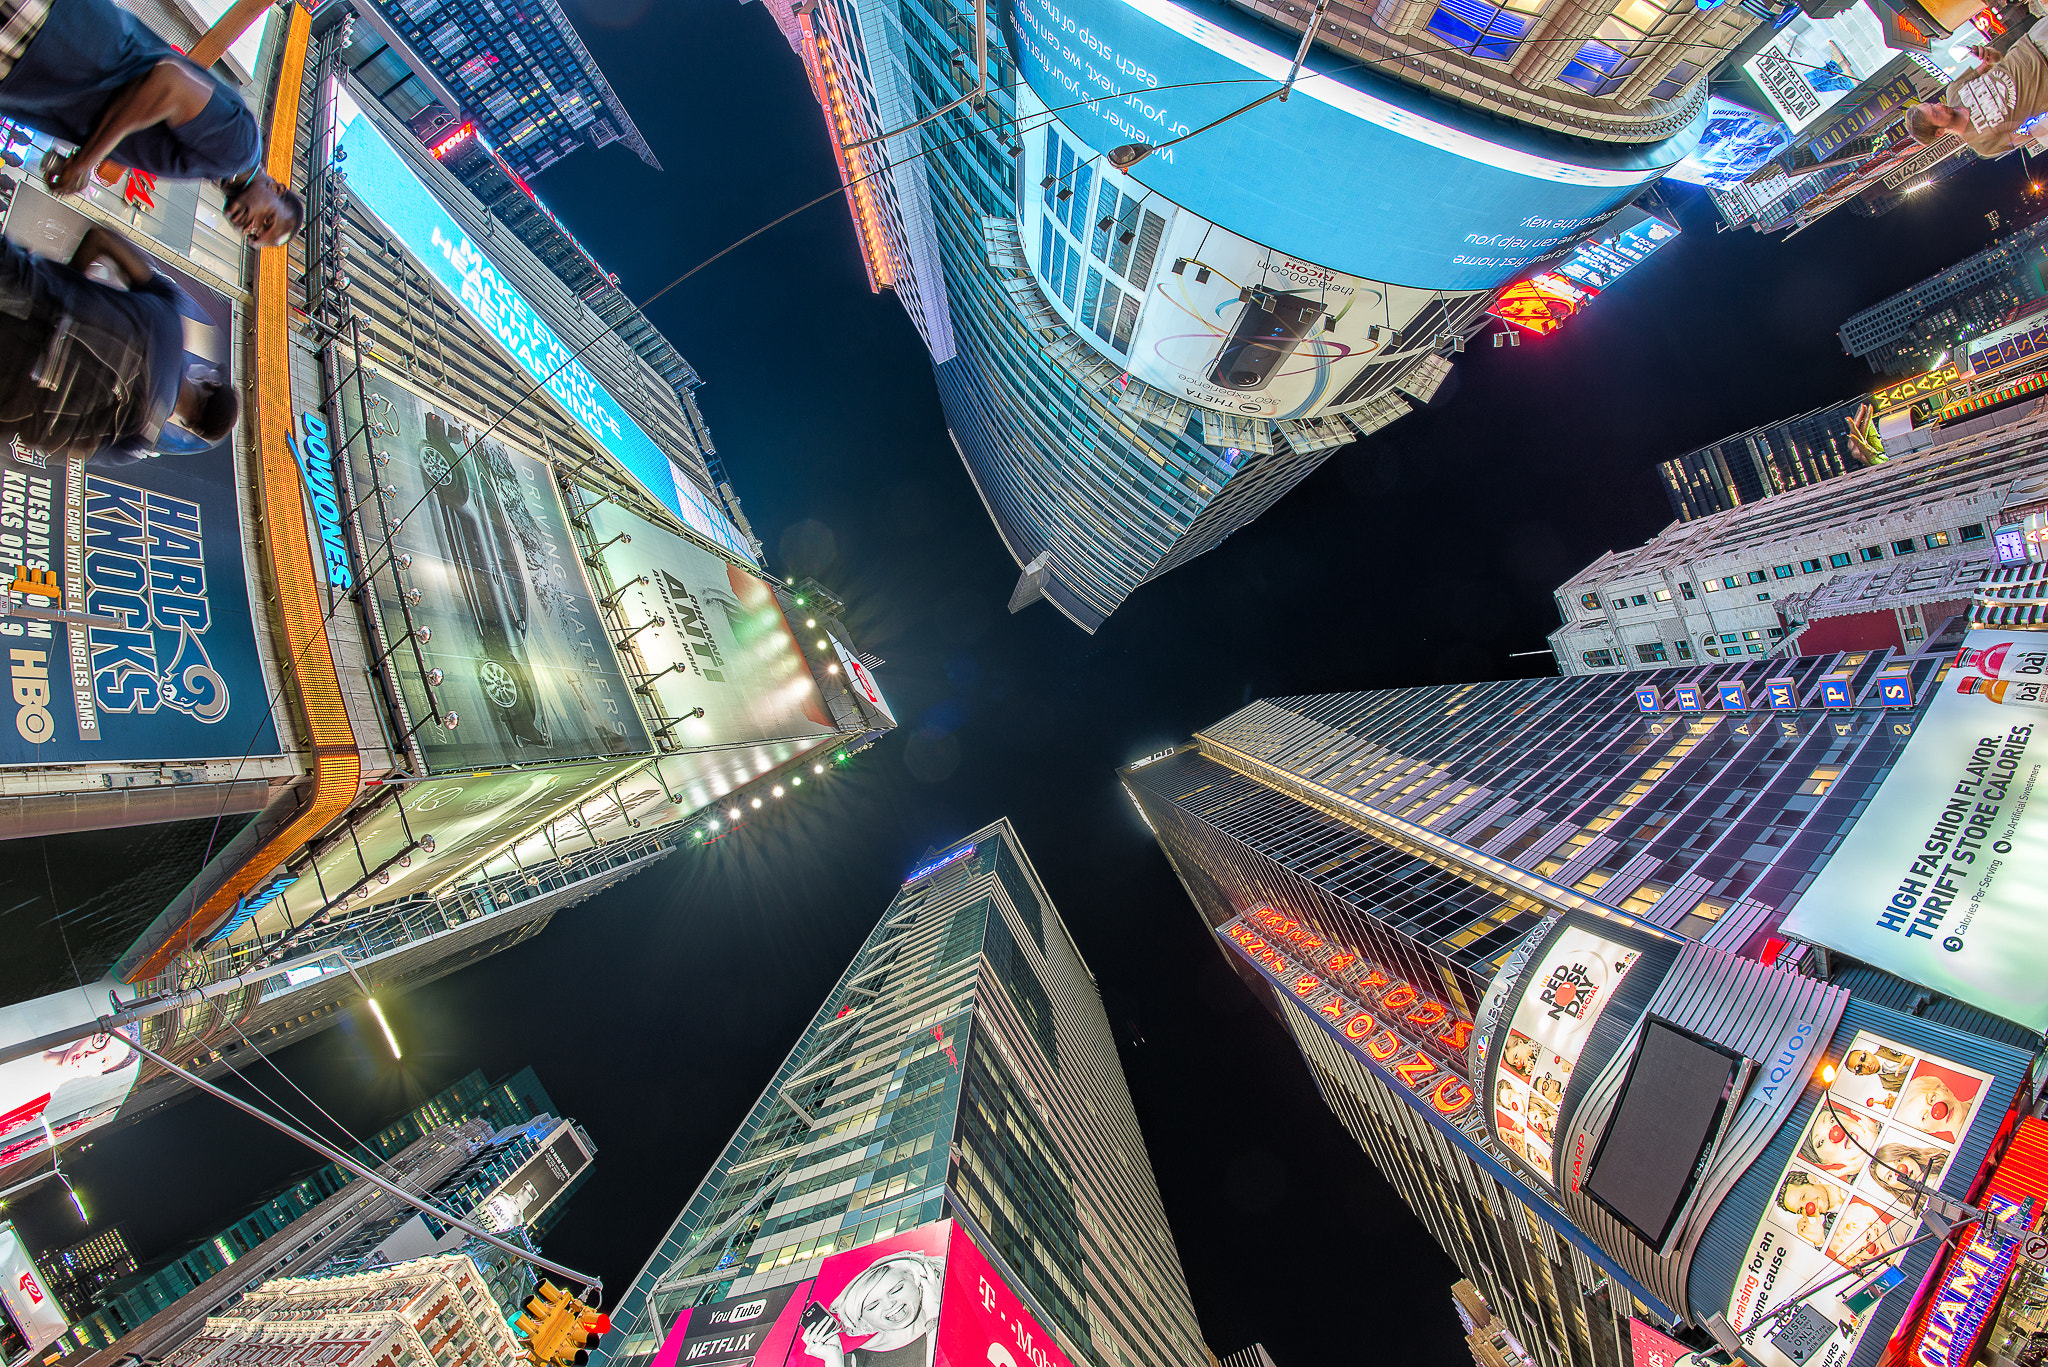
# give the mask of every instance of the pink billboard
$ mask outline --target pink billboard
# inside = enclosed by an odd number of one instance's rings
[[[1070,1360],[1010,1288],[963,1229],[943,1219],[907,1232],[824,1257],[812,1279],[681,1311],[650,1367],[1074,1367]]]

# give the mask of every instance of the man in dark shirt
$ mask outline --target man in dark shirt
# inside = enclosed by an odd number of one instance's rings
[[[79,147],[71,157],[53,159],[45,169],[52,190],[63,195],[83,191],[93,170],[105,159],[170,179],[216,179],[228,196],[227,217],[257,246],[281,246],[298,230],[305,212],[298,196],[262,171],[257,121],[241,98],[216,77],[192,63],[111,0],[0,0],[0,114]]]
[[[69,265],[41,258],[0,237],[0,439],[41,451],[51,459],[93,459],[100,464],[126,464],[157,451],[207,450],[226,438],[240,417],[240,394],[213,363],[188,357],[184,345],[184,293],[130,242],[96,225],[88,230]],[[131,284],[126,290],[87,275],[100,261],[110,261]]]

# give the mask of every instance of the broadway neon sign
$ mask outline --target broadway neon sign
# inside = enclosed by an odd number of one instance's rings
[[[1220,932],[1233,949],[1320,1020],[1353,1053],[1391,1083],[1413,1093],[1438,1114],[1450,1120],[1471,1119],[1475,1097],[1473,1087],[1431,1054],[1462,1058],[1471,1038],[1472,1022],[1344,946],[1332,944],[1300,921],[1263,907],[1227,924]]]

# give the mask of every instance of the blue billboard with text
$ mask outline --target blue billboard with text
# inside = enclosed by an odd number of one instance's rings
[[[1136,163],[1132,178],[1236,234],[1334,270],[1423,289],[1480,290],[1495,287],[1571,249],[1618,207],[1692,151],[1691,130],[1646,148],[1574,146],[1456,108],[1364,70],[1308,65],[1289,101],[1270,101]],[[1286,78],[1295,39],[1201,0],[1011,0],[1004,21],[1021,70],[1034,92],[1098,153],[1137,141],[1158,145],[1210,124],[1271,90]]]

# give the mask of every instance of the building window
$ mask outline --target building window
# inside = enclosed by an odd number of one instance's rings
[[[1847,553],[1835,553],[1830,555],[1829,560],[1830,565],[1837,568],[1847,567],[1851,562],[1851,556]]]
[[[1923,538],[1925,546],[1929,549],[1936,549],[1944,547],[1950,544],[1950,536],[1948,532],[1943,531],[1929,534]]]
[[[1918,550],[1915,542],[1911,537],[1903,539],[1896,540],[1891,543],[1892,552],[1895,556],[1911,554]]]
[[[1788,564],[1774,567],[1772,573],[1777,579],[1788,579],[1794,576],[1794,568]]]
[[[1771,595],[1767,592],[1759,592],[1756,596],[1758,601],[1768,601]]]
[[[1764,647],[1759,644],[1748,644],[1745,649],[1751,654],[1760,655],[1764,653]]]
[[[1702,586],[1705,592],[1710,593],[1720,591],[1721,585],[1718,581],[1712,580],[1702,580]]]
[[[1763,570],[1754,570],[1747,573],[1748,583],[1754,584],[1766,582],[1769,576]]]
[[[1733,644],[1738,642],[1740,638],[1735,633],[1723,633],[1720,639],[1725,643]]]
[[[1750,630],[1741,633],[1742,637],[1745,641],[1755,641],[1761,639],[1761,632],[1756,630]]]
[[[1634,594],[1631,599],[1632,603],[1637,606],[1644,606],[1648,604],[1648,600],[1644,594]]]
[[[1506,5],[1492,5],[1479,0],[1449,0],[1436,9],[1428,25],[1428,30],[1447,40],[1452,49],[1495,61],[1506,61],[1513,55],[1529,26],[1533,13],[1542,8],[1542,0],[1512,0]]]
[[[1880,546],[1869,546],[1861,549],[1858,553],[1862,562],[1871,562],[1884,559],[1884,549]]]
[[[1823,567],[1823,563],[1818,559],[1808,559],[1800,561],[1800,570],[1804,573],[1812,573],[1819,572]]]
[[[1727,588],[1736,588],[1740,582],[1737,576],[1730,575],[1724,577],[1721,581],[1722,585]]]
[[[1670,589],[1659,589],[1654,592],[1654,598],[1658,603],[1667,602],[1671,600],[1672,595]]]
[[[1980,524],[1970,524],[1959,529],[1960,540],[1966,543],[1981,540],[1985,537],[1984,527]]]
[[[1659,641],[1635,646],[1640,661],[1646,664],[1661,663],[1666,662],[1667,657],[1665,645]]]
[[[1612,601],[1612,608],[1616,610],[1621,610],[1626,608],[1627,604],[1624,599],[1617,598]]]
[[[1601,604],[1600,599],[1596,593],[1585,593],[1580,596],[1580,601],[1583,608],[1593,611],[1599,611]]]
[[[1598,668],[1605,668],[1612,667],[1614,663],[1611,651],[1605,650],[1589,650],[1582,652],[1582,658],[1589,667]]]
[[[1782,639],[1785,634],[1785,628],[1781,627],[1772,627],[1767,629],[1768,636],[1773,640]]]
[[[1695,600],[1697,596],[1693,587],[1690,582],[1682,582],[1679,586],[1679,591],[1682,598],[1686,600]]]
[[[1691,643],[1687,640],[1679,640],[1674,643],[1674,647],[1677,657],[1681,660],[1690,660],[1694,658]]]
[[[1807,780],[1802,783],[1797,791],[1802,795],[1825,795],[1842,774],[1842,766],[1820,766],[1812,770]]]

